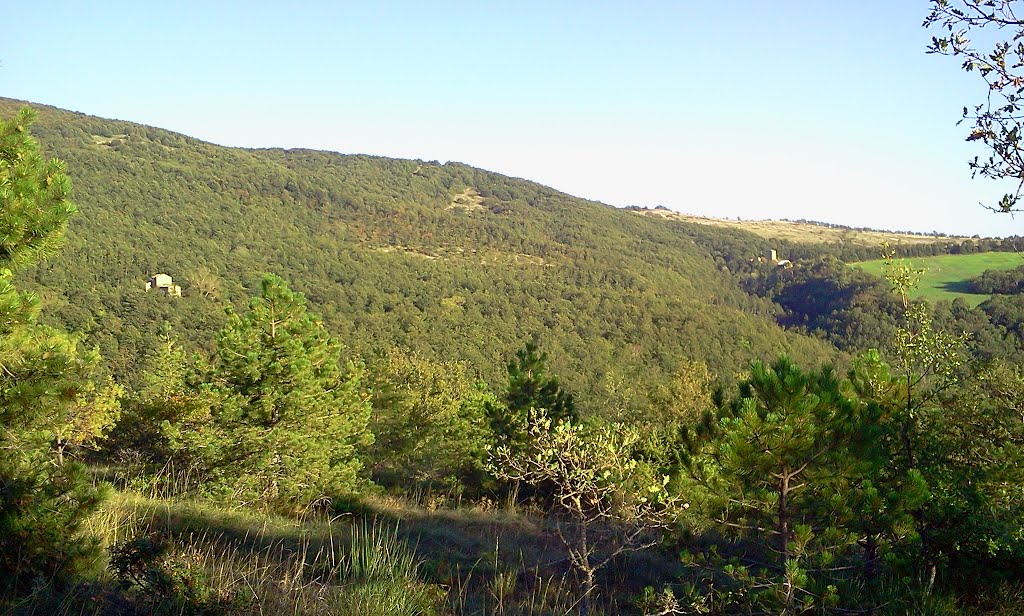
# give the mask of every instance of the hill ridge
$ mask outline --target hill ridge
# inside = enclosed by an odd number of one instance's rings
[[[63,253],[24,275],[47,303],[52,318],[100,347],[115,374],[129,380],[152,350],[152,340],[164,330],[196,348],[208,346],[221,322],[224,303],[244,304],[264,272],[280,274],[308,297],[331,330],[361,355],[398,345],[430,358],[466,361],[491,383],[501,378],[506,357],[534,333],[541,333],[556,371],[594,407],[608,409],[603,393],[614,379],[635,379],[638,390],[674,373],[687,360],[705,360],[727,380],[753,361],[785,353],[812,364],[831,360],[836,351],[824,342],[781,330],[772,318],[779,307],[744,291],[713,254],[724,241],[757,255],[769,245],[759,237],[744,233],[707,232],[696,226],[666,225],[599,202],[579,199],[546,186],[457,163],[430,166],[422,161],[301,149],[222,147],[169,131],[120,120],[112,121],[45,107],[34,130],[48,155],[64,159],[74,182],[79,213],[72,221]],[[141,283],[155,272],[166,272],[182,283],[186,295],[177,306],[144,293]],[[456,195],[476,190],[478,209],[448,209]],[[217,294],[188,294],[200,279],[217,286]],[[107,147],[95,144],[92,135],[126,135]],[[2,99],[0,113],[7,115],[22,104]]]

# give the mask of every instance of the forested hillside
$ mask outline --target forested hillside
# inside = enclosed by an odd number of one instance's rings
[[[635,382],[638,392],[678,371],[685,360],[701,360],[727,381],[753,361],[785,353],[810,366],[830,359],[835,351],[823,342],[784,332],[773,320],[777,305],[744,292],[714,253],[717,236],[739,243],[748,260],[768,248],[768,242],[751,235],[690,225],[696,238],[669,225],[537,185],[462,165],[299,150],[249,150],[220,147],[163,130],[37,106],[40,115],[34,130],[47,154],[66,160],[80,213],[70,222],[65,251],[26,275],[27,283],[44,297],[48,316],[101,348],[116,377],[130,379],[141,358],[151,354],[157,334],[170,334],[189,346],[208,344],[223,321],[223,303],[245,301],[264,273],[277,273],[305,295],[352,352],[366,355],[398,346],[434,359],[466,361],[490,383],[501,377],[504,358],[533,334],[540,334],[554,367],[582,395],[589,410],[601,410],[606,389],[619,381]],[[161,271],[185,287],[181,300],[144,292],[144,281]],[[3,99],[0,114],[11,115],[22,103]]]
[[[4,100],[0,113],[0,610],[13,614],[154,614],[551,615],[1013,613],[1024,593],[1024,452],[1021,294],[998,295],[1016,273],[986,272],[1001,285],[975,309],[960,300],[931,304],[914,297],[917,273],[902,256],[1018,248],[1019,240],[951,240],[886,249],[884,279],[847,265],[872,249],[851,242],[810,244],[760,238],[744,231],[645,217],[467,166],[317,152],[226,149],[160,130],[42,107],[39,114]]]

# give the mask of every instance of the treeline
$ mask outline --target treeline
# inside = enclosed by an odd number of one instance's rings
[[[801,261],[795,268],[762,267],[749,275],[744,283],[752,293],[768,298],[779,305],[778,322],[789,329],[824,338],[841,350],[855,354],[874,348],[888,349],[903,320],[904,305],[893,293],[889,282],[833,259],[825,258],[814,261]],[[985,361],[997,358],[1014,363],[1024,360],[1024,340],[1017,319],[1023,317],[1021,297],[996,295],[973,308],[961,299],[936,304],[930,308],[936,326],[949,334],[966,334],[965,346],[975,360]],[[987,272],[982,278],[1003,279],[1003,272]]]
[[[998,294],[1011,295],[1020,294],[1024,289],[1024,266],[1009,270],[987,270],[980,275],[966,281],[967,287],[971,293],[986,294]]]
[[[924,236],[942,238],[949,237],[948,234],[936,231],[926,232],[908,231],[889,229],[879,229],[863,226],[857,227],[836,223],[831,223],[813,220],[803,219],[794,219],[782,218],[783,221],[805,224],[829,228],[864,232],[887,233],[897,233],[903,235],[909,235]],[[974,235],[973,239],[980,239],[980,236]]]

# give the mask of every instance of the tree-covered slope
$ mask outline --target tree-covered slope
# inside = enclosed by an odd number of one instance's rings
[[[204,346],[223,321],[223,304],[245,300],[265,272],[278,274],[307,296],[328,325],[353,351],[366,354],[398,344],[433,358],[464,360],[492,383],[499,381],[505,358],[535,331],[552,358],[552,366],[591,408],[610,408],[619,396],[629,396],[677,371],[682,359],[702,360],[727,379],[754,361],[787,353],[807,365],[829,360],[836,351],[825,343],[782,331],[771,317],[778,307],[743,291],[715,260],[708,246],[662,222],[573,197],[537,184],[453,163],[446,164],[304,150],[251,150],[221,147],[163,130],[35,105],[40,115],[34,131],[48,155],[64,159],[74,182],[77,209],[60,256],[23,276],[47,302],[47,312],[100,348],[117,376],[130,379],[158,334],[170,332],[186,343]],[[146,279],[157,272],[170,273],[186,295],[178,300],[143,291]],[[0,98],[0,115],[8,116],[24,103]]]

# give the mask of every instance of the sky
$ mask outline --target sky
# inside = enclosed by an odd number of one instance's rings
[[[955,60],[924,53],[931,34],[920,26],[928,10],[927,0],[777,0],[578,1],[454,2],[216,2],[53,2],[38,5],[22,2],[4,8],[5,34],[0,43],[0,95],[163,128],[225,146],[305,148],[463,163],[544,184],[571,194],[615,205],[664,206],[681,212],[723,218],[804,219],[885,229],[987,236],[1024,235],[1024,221],[983,209],[1014,186],[972,177],[965,161],[986,151],[965,139],[968,128],[956,126],[963,108],[981,101],[984,91],[978,76],[963,74]]]

